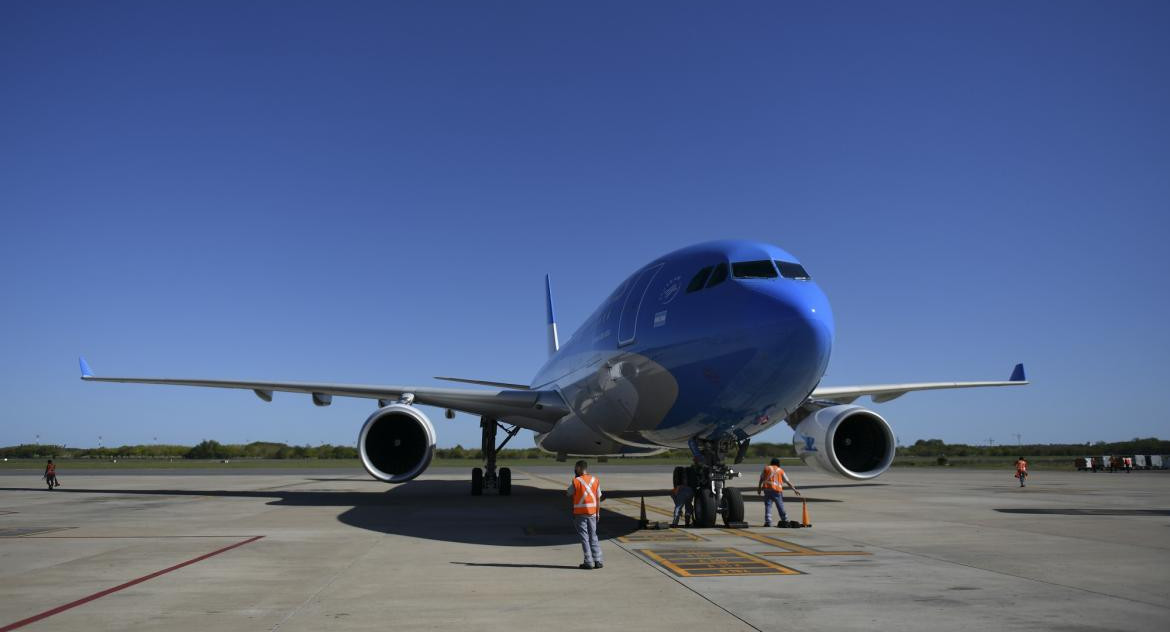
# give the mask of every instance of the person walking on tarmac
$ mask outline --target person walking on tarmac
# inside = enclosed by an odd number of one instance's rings
[[[44,478],[50,490],[51,490],[55,487],[61,486],[57,479],[55,471],[55,465],[51,459],[48,459],[45,471]]]
[[[679,527],[680,516],[685,516],[685,526],[691,526],[693,515],[693,508],[692,501],[694,494],[694,489],[687,469],[679,468],[674,471],[674,485],[671,495],[674,505],[671,527]]]
[[[1019,487],[1025,487],[1025,480],[1028,476],[1027,463],[1024,457],[1020,456],[1015,465],[1016,470],[1015,477],[1019,479]]]
[[[575,476],[567,490],[567,496],[572,499],[573,520],[576,531],[581,540],[585,560],[578,568],[585,569],[603,569],[603,559],[597,533],[598,515],[602,496],[599,480],[594,476],[588,474],[586,461],[578,460],[574,467]]]
[[[800,492],[796,489],[780,466],[779,458],[772,458],[770,465],[766,466],[760,476],[757,490],[757,494],[763,493],[765,506],[764,521],[764,527],[772,526],[771,515],[772,507],[774,503],[779,513],[779,521],[776,526],[781,527],[788,527],[787,515],[784,508],[782,494],[783,484],[787,484],[797,496],[801,496]]]

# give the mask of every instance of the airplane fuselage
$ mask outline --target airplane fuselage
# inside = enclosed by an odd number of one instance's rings
[[[631,274],[542,367],[532,382],[533,389],[551,389],[560,393],[571,412],[550,431],[536,436],[537,444],[548,451],[575,454],[647,454],[670,447],[685,447],[691,438],[715,439],[728,436],[743,440],[781,422],[805,400],[819,382],[828,364],[834,332],[833,317],[827,298],[788,252],[772,245],[747,241],[718,241],[691,246],[658,258]]]

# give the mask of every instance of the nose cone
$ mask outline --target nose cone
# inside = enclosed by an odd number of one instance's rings
[[[812,380],[807,386],[811,389],[820,379],[827,367],[834,336],[834,322],[832,312],[827,299],[819,287],[811,281],[780,279],[770,283],[757,285],[752,288],[761,300],[758,308],[769,313],[763,320],[772,352],[783,358],[782,365],[786,367],[784,379],[802,382]],[[798,379],[798,375],[808,376],[804,380]]]

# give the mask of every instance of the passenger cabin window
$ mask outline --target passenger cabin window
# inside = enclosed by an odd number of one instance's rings
[[[785,278],[793,279],[806,280],[811,278],[802,265],[795,263],[779,261],[775,262],[781,273]]]
[[[728,267],[726,263],[720,263],[715,268],[706,286],[708,288],[714,287],[725,281],[728,277]]]
[[[737,262],[732,264],[732,271],[735,278],[747,279],[754,278],[776,278],[778,275],[776,269],[770,260],[759,260],[761,261]]]
[[[697,291],[703,288],[714,266],[707,266],[699,271],[692,279],[689,284],[686,291],[689,293]]]

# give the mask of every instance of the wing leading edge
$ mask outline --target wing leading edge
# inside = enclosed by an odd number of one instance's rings
[[[545,431],[569,411],[556,391],[504,389],[481,390],[390,385],[367,385],[303,382],[247,381],[175,378],[96,377],[85,360],[80,358],[82,381],[133,383],[251,390],[264,401],[271,401],[274,392],[286,392],[310,394],[314,403],[320,406],[329,405],[333,396],[377,399],[381,405],[405,398],[417,404],[428,405],[498,418],[527,418],[535,422],[530,429]]]
[[[844,404],[848,404],[863,396],[870,396],[873,403],[883,403],[897,398],[909,392],[915,391],[1002,386],[1020,386],[1030,384],[1026,379],[1023,364],[1017,364],[1007,381],[951,382],[936,382],[872,385],[816,388],[810,396],[811,399]]]

